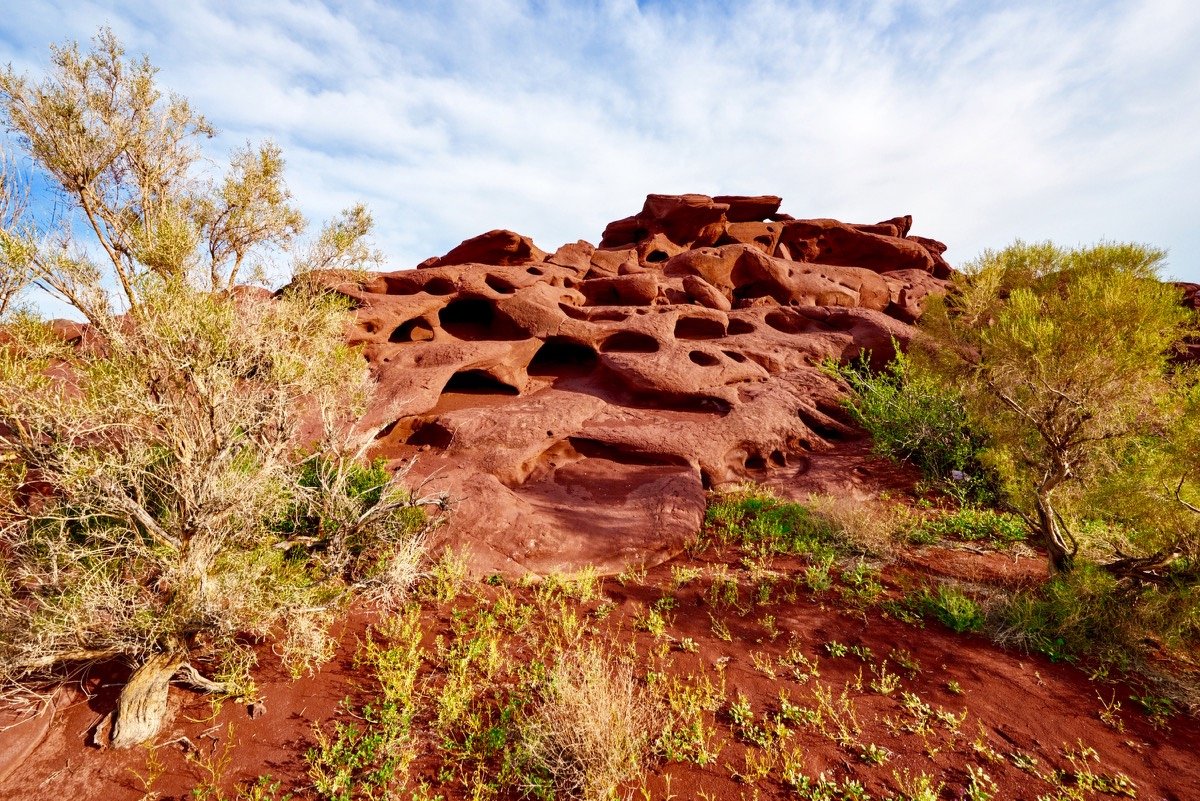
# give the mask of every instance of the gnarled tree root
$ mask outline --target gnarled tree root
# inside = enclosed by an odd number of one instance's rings
[[[124,748],[141,744],[157,736],[166,719],[170,684],[176,678],[202,692],[221,693],[228,691],[228,685],[205,678],[178,653],[161,653],[153,655],[135,670],[118,697],[116,709],[102,720],[97,728],[94,740],[97,745]]]

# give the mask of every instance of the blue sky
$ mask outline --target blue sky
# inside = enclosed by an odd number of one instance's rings
[[[1146,242],[1170,249],[1169,273],[1200,282],[1200,5],[1191,0],[1128,2],[952,2],[948,0],[857,2],[633,2],[404,2],[268,0],[116,3],[14,0],[0,17],[0,60],[34,71],[47,62],[48,43],[89,37],[108,23],[131,50],[149,54],[165,86],[189,97],[221,130],[208,149],[214,162],[245,141],[272,137],[284,148],[291,187],[307,215],[316,221],[361,198],[376,213],[379,243],[393,268],[407,267],[492,227],[528,233],[546,251],[579,237],[596,243],[605,222],[635,212],[648,192],[780,194],[789,213],[870,222],[910,212],[916,233],[944,240],[952,264],[1020,238],[1074,244],[1110,239]]]

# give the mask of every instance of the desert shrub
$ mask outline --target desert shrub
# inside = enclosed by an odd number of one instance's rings
[[[128,746],[153,735],[161,724],[168,684],[175,677],[207,691],[235,692],[245,688],[252,657],[246,639],[281,635],[285,660],[298,671],[329,654],[330,612],[349,588],[367,585],[388,596],[411,582],[420,548],[421,505],[377,467],[357,466],[367,437],[352,425],[371,383],[364,362],[343,343],[349,305],[319,288],[318,269],[356,270],[378,258],[368,245],[371,217],[360,205],[347,210],[302,246],[305,223],[285,186],[280,149],[269,142],[235,151],[223,177],[208,175],[199,142],[215,131],[183,98],[161,91],[149,60],[128,58],[112,31],[101,30],[86,53],[74,42],[51,48],[51,67],[39,79],[0,69],[0,119],[39,176],[30,185],[57,191],[56,203],[22,202],[9,175],[0,172],[0,312],[7,316],[0,352],[0,552],[5,563],[0,590],[0,683],[40,681],[73,663],[120,658],[136,668],[120,697],[111,729],[113,744]],[[83,341],[72,347],[31,314],[12,315],[12,303],[30,280],[87,318]],[[284,276],[289,268],[294,282],[277,296],[236,286],[241,280]],[[302,447],[320,440],[321,458],[305,458]]]
[[[1182,578],[1161,583],[1133,586],[1099,566],[1081,561],[1075,570],[1052,578],[1042,585],[997,600],[989,611],[989,620],[1000,643],[1043,654],[1057,660],[1075,660],[1086,656],[1116,663],[1127,668],[1142,662],[1148,651],[1161,646],[1185,656],[1200,646],[1200,594],[1194,581]]]
[[[657,730],[653,701],[635,679],[632,671],[595,648],[563,652],[549,672],[545,692],[522,725],[521,746],[533,769],[529,791],[553,791],[558,797],[603,800],[613,797],[619,785],[640,773],[649,754],[652,734]]]
[[[418,499],[404,482],[408,470],[388,470],[383,459],[367,462],[357,453],[353,459],[343,454],[317,451],[301,463],[297,481],[296,499],[278,526],[288,537],[284,544],[320,543],[327,567],[347,577],[363,593],[390,604],[403,598],[422,575],[425,545],[424,533],[433,521],[427,515],[421,500],[443,502],[440,498]]]
[[[142,668],[184,676],[203,689],[237,693],[247,680],[246,635],[262,638],[282,631],[284,658],[298,671],[327,656],[329,614],[348,588],[374,582],[399,587],[415,570],[424,516],[396,478],[355,464],[359,453],[328,431],[327,449],[319,459],[297,451],[301,409],[324,410],[331,424],[345,414],[369,385],[363,362],[340,342],[345,306],[326,297],[300,293],[258,300],[210,294],[180,284],[145,280],[137,317],[104,323],[105,339],[74,349],[55,339],[46,325],[30,319],[10,326],[0,359],[0,444],[6,456],[0,476],[0,547],[6,555],[5,592],[0,608],[0,677],[8,684],[44,678],[70,663],[120,657],[138,666],[113,726],[118,745],[153,734],[119,712],[141,690]],[[205,680],[192,664],[208,664],[227,681]]]
[[[1022,519],[1016,515],[984,508],[966,506],[950,512],[933,516],[914,526],[909,535],[914,542],[931,542],[944,538],[955,539],[970,542],[987,542],[1005,544],[1023,541],[1028,537],[1028,528]]]
[[[848,365],[830,367],[849,384],[852,393],[846,405],[853,417],[871,436],[876,452],[892,460],[910,462],[939,488],[958,498],[987,502],[997,500],[997,486],[993,476],[980,460],[985,438],[970,426],[963,398],[952,386],[913,370],[907,357],[898,350],[895,359],[880,371],[872,371],[866,357]]]
[[[866,555],[884,555],[890,552],[901,534],[908,531],[912,525],[912,514],[906,505],[877,500],[860,500],[830,495],[810,495],[805,504],[818,516],[831,524],[851,550]]]
[[[960,589],[950,584],[940,584],[934,589],[923,589],[911,601],[911,605],[922,614],[936,619],[949,628],[958,633],[972,632],[981,630],[985,622],[984,610],[979,603]]]
[[[1081,547],[1070,519],[1088,509],[1087,496],[1114,474],[1141,475],[1157,448],[1138,449],[1135,444],[1171,440],[1189,406],[1176,400],[1189,373],[1172,368],[1171,357],[1179,342],[1194,330],[1193,314],[1182,306],[1178,289],[1158,279],[1165,253],[1138,244],[1108,243],[1074,249],[1018,242],[999,252],[989,251],[963,268],[948,296],[932,301],[921,321],[924,336],[914,340],[913,362],[922,378],[951,388],[960,396],[971,426],[987,435],[991,465],[1001,474],[1010,502],[1036,520],[1036,528],[1055,570],[1069,570]],[[1117,552],[1161,564],[1176,558],[1174,546],[1182,537],[1158,537],[1154,552],[1133,539],[1115,543]],[[1176,478],[1185,490],[1189,471],[1184,459],[1177,458]],[[1158,486],[1158,505],[1162,510],[1176,502]],[[1152,525],[1153,515],[1142,517],[1143,524]],[[1195,537],[1189,525],[1182,536]]]

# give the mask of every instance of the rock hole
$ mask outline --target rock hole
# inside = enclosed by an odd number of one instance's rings
[[[448,279],[443,277],[435,277],[426,282],[422,287],[423,291],[429,294],[437,296],[443,296],[453,294],[456,290],[454,283]]]
[[[527,369],[527,373],[532,376],[549,376],[584,375],[594,369],[597,363],[597,353],[591,346],[564,338],[552,337],[546,340],[534,356]]]
[[[746,457],[744,464],[745,468],[749,470],[761,471],[766,469],[766,460],[759,454]]]
[[[568,437],[568,442],[582,457],[606,459],[620,464],[640,466],[688,466],[688,460],[684,457],[668,453],[658,453],[641,451],[631,445],[610,443],[596,439],[580,437]]]
[[[764,321],[771,327],[780,332],[790,334],[795,334],[800,333],[803,329],[802,319],[796,313],[785,313],[781,311],[772,311],[765,316]]]
[[[787,467],[787,457],[782,451],[777,449],[772,451],[770,455],[770,461],[777,466],[782,467]]]
[[[715,366],[720,363],[718,358],[703,351],[693,350],[688,355],[689,359],[694,363],[701,366]]]
[[[754,333],[757,330],[755,326],[746,320],[738,319],[732,319],[729,324],[728,331],[728,335],[738,335]]]
[[[416,318],[405,322],[396,328],[389,337],[389,342],[398,343],[428,341],[434,339],[434,332],[432,326],[422,318]]]
[[[720,321],[703,317],[682,317],[677,320],[674,331],[675,337],[679,339],[694,340],[701,340],[719,338],[725,336],[726,328]]]
[[[485,284],[498,293],[506,295],[513,294],[516,290],[515,286],[501,277],[488,274],[485,279]]]
[[[539,268],[531,266],[532,267],[528,267],[526,272],[531,275],[538,276],[544,275],[544,271]]]
[[[706,470],[701,470],[700,475],[703,490],[708,491],[712,490],[714,483],[711,475]]]
[[[607,338],[600,346],[600,351],[607,353],[656,353],[660,347],[658,340],[646,334],[630,331],[621,331]]]
[[[440,326],[445,331],[455,337],[464,340],[513,340],[526,338],[527,334],[517,326],[506,316],[498,312],[490,301],[480,298],[460,298],[451,302],[440,310],[438,314]]]
[[[657,249],[648,253],[645,259],[646,263],[657,263],[664,262],[668,259],[668,255],[664,250]]]
[[[416,428],[404,443],[413,446],[430,446],[442,449],[448,448],[451,444],[453,437],[452,433],[439,423],[433,422],[427,422]]]
[[[734,361],[739,363],[743,363],[747,361],[746,357],[740,353],[728,350],[723,350],[722,353]]]
[[[471,369],[457,372],[452,376],[442,390],[443,394],[448,393],[502,395],[516,396],[520,394],[517,388],[503,382],[483,370]]]

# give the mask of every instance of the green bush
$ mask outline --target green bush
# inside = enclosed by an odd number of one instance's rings
[[[984,612],[979,603],[956,587],[946,584],[941,584],[934,590],[924,589],[915,599],[914,605],[924,616],[932,616],[957,633],[973,632],[981,630],[985,622]]]
[[[1194,653],[1200,641],[1200,590],[1187,578],[1140,586],[1121,580],[1099,566],[1081,561],[1072,572],[1056,576],[1037,588],[1016,593],[992,610],[991,617],[1000,642],[1044,654],[1053,659],[1073,661],[1084,656],[1095,657],[1127,667],[1149,646],[1160,645]]]
[[[983,502],[994,502],[998,494],[996,479],[980,460],[984,438],[971,428],[961,395],[932,378],[916,373],[905,355],[897,350],[897,357],[881,371],[872,371],[866,358],[831,369],[849,384],[852,394],[846,404],[853,417],[872,437],[876,452],[892,460],[909,462],[918,468],[925,477],[952,496]]]

